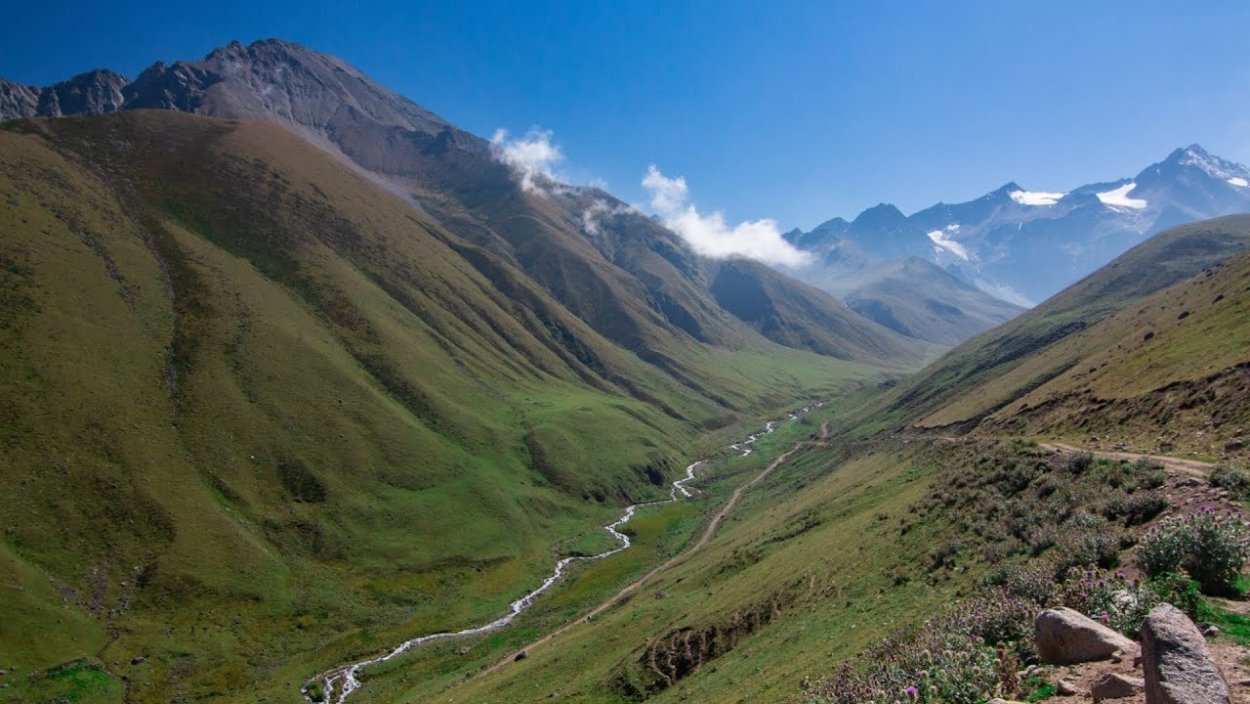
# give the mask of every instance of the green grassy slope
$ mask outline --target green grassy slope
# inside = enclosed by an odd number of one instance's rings
[[[1237,253],[1250,248],[1250,216],[1231,216],[1171,229],[1148,240],[1035,309],[960,346],[905,382],[884,399],[884,412],[878,417],[897,424],[913,423],[928,428],[945,427],[955,430],[972,426],[1058,376],[1076,368],[1079,359],[1054,352],[1062,342],[1073,335],[1093,342],[1087,333],[1109,317],[1139,301],[1198,274]],[[1116,339],[1113,344],[1129,342]]]
[[[274,125],[229,123],[173,113],[140,111],[88,119],[11,123],[0,135],[0,476],[8,499],[0,550],[0,662],[28,673],[82,657],[98,658],[104,701],[127,679],[130,702],[291,700],[310,673],[413,634],[486,620],[546,573],[556,554],[596,547],[601,525],[627,500],[659,496],[658,483],[701,447],[703,434],[805,395],[876,377],[878,368],[785,348],[750,335],[733,349],[670,337],[664,353],[686,376],[680,379],[602,336],[511,263],[438,226],[356,171]],[[46,680],[0,695],[0,702],[57,696]]]
[[[1130,495],[1152,483],[1149,466],[1098,462],[1082,473],[1068,471],[1061,459],[1028,443],[998,440],[995,436],[1071,436],[1086,445],[1089,434],[1102,434],[1101,443],[1158,437],[1174,451],[1223,452],[1224,442],[1250,425],[1250,252],[1250,217],[1219,219],[1164,233],[1030,313],[958,349],[881,399],[850,397],[767,440],[774,454],[823,421],[846,430],[828,443],[806,447],[754,490],[703,552],[665,572],[632,598],[490,675],[474,678],[476,671],[507,649],[479,643],[456,661],[431,653],[408,672],[383,673],[372,684],[382,701],[506,702],[558,698],[582,702],[801,701],[804,681],[830,674],[841,661],[874,645],[899,627],[921,623],[961,596],[977,593],[985,576],[998,565],[1013,572],[1037,557],[1069,560],[1092,534],[1085,521],[1104,521],[1094,534],[1117,536],[1130,525],[1119,507],[1150,497]],[[907,422],[922,424],[945,413],[962,420],[962,408],[991,408],[971,435],[961,440],[892,431]],[[751,471],[750,462],[728,460],[711,470],[710,499],[720,500]],[[420,668],[436,660],[444,668],[437,677]]]
[[[404,668],[376,673],[366,686],[377,701],[511,702],[549,699],[600,703],[706,701],[743,702],[796,700],[805,677],[825,674],[839,661],[877,643],[896,628],[921,621],[970,588],[987,567],[983,561],[961,558],[949,568],[933,569],[932,549],[955,538],[963,528],[939,516],[918,517],[912,508],[926,498],[936,479],[946,480],[948,468],[970,464],[994,447],[947,447],[897,444],[855,448],[834,445],[807,447],[749,493],[703,552],[659,575],[629,599],[487,676],[473,674],[523,643],[470,642],[417,654]],[[764,462],[727,458],[711,470],[707,501],[720,502]],[[796,436],[809,433],[827,416],[815,415],[807,423],[791,425],[767,440],[764,455],[782,451]]]

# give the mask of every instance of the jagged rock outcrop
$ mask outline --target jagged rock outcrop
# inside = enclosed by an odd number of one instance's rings
[[[1204,638],[1194,623],[1180,610],[1169,604],[1163,604],[1152,610],[1142,625],[1142,652],[1147,704],[1227,704],[1230,700],[1229,690]]]
[[[1042,612],[1035,621],[1035,642],[1040,657],[1044,662],[1052,664],[1072,664],[1111,658],[1117,652],[1136,652],[1139,648],[1134,641],[1072,609],[1061,607]]]
[[[125,77],[109,70],[93,70],[45,88],[27,86],[9,81],[0,80],[0,119],[31,117],[88,116],[112,112],[122,109],[124,102],[123,89],[129,84]]]

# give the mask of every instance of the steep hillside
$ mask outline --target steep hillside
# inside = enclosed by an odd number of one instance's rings
[[[375,670],[369,685],[382,701],[416,699],[501,702],[559,698],[580,702],[779,701],[831,702],[904,701],[914,686],[933,686],[927,696],[940,701],[983,701],[996,694],[1043,701],[1072,670],[1037,663],[1032,620],[1045,606],[1068,605],[1130,634],[1155,602],[1187,605],[1190,616],[1243,626],[1245,599],[1208,603],[1187,580],[1147,583],[1139,545],[1161,519],[1245,521],[1245,486],[1218,482],[1202,462],[1061,452],[1016,436],[1064,440],[1093,449],[1192,451],[1247,462],[1240,435],[1250,423],[1250,218],[1242,215],[1176,228],[1149,240],[1045,304],[955,350],[881,399],[848,397],[769,436],[757,449],[782,460],[726,459],[702,486],[715,501],[748,486],[742,502],[703,551],[673,565],[590,619],[574,622],[550,641],[522,635],[415,653],[401,666]],[[1236,672],[1248,641],[1239,631],[1211,637]],[[533,615],[535,635],[570,621],[568,611]],[[945,413],[967,422],[936,426],[928,423]],[[1077,697],[1062,701],[1090,701],[1086,677]],[[959,693],[957,698],[934,697],[936,688]]]
[[[127,701],[291,699],[310,671],[395,640],[395,634],[442,628],[494,615],[545,574],[554,555],[593,550],[607,539],[597,527],[631,499],[651,497],[709,431],[811,393],[828,393],[850,379],[872,379],[880,368],[778,346],[713,305],[707,313],[739,331],[735,346],[715,347],[650,319],[668,367],[641,358],[576,316],[513,260],[451,232],[363,173],[271,122],[227,122],[168,111],[125,111],[95,117],[11,122],[0,133],[0,291],[0,467],[9,502],[0,549],[0,662],[28,673],[81,657],[98,658],[107,674],[103,691],[128,690]]]
[[[379,84],[341,60],[282,40],[263,40],[245,47],[237,42],[215,50],[200,61],[155,64],[121,89],[121,110],[156,108],[238,120],[266,120],[281,124],[367,172],[371,177],[409,198],[446,229],[494,258],[466,257],[487,278],[495,279],[494,262],[503,261],[521,270],[563,306],[602,335],[678,377],[675,345],[684,345],[687,337],[721,347],[740,348],[754,337],[744,323],[717,306],[708,289],[711,284],[681,239],[602,191],[559,184],[537,173],[521,173],[504,162],[498,146],[463,130]],[[912,365],[924,355],[923,346],[894,338],[890,351],[839,345],[841,358]],[[892,338],[889,332],[824,298],[818,318],[835,320],[861,338]],[[781,320],[786,328],[803,329],[803,333],[776,336],[778,342],[829,352],[825,333],[811,328],[811,319]],[[767,287],[784,291],[798,283],[754,267],[748,286],[764,286],[754,275],[770,277]],[[0,102],[0,118],[32,114],[8,109]],[[20,94],[22,87],[8,84],[7,91]],[[60,111],[33,114],[74,114],[63,107]],[[697,391],[698,380],[684,379]]]
[[[1197,382],[1246,361],[1241,342],[1245,331],[1244,318],[1237,318],[1242,292],[1235,289],[1245,266],[1240,258],[1229,260],[1250,248],[1250,216],[1232,216],[1175,228],[1150,239],[1029,313],[960,347],[895,389],[885,402],[892,413],[919,428],[972,429],[988,419],[1002,424],[1027,408],[1058,403],[1058,397],[1084,396],[1081,403],[1073,405],[1070,432],[1081,426],[1080,416],[1113,403],[1109,400],[1152,396],[1182,382]],[[1210,452],[1215,436],[1197,445]]]
[[[924,259],[909,257],[889,262],[864,273],[845,296],[846,304],[858,313],[906,336],[943,345],[954,346],[1021,314],[1025,309],[993,297]]]

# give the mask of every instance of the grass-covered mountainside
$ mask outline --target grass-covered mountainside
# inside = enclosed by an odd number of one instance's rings
[[[379,654],[413,636],[487,623],[542,580],[559,556],[596,554],[615,544],[601,528],[631,502],[660,499],[685,462],[704,457],[693,497],[644,508],[625,527],[632,549],[578,565],[506,628],[420,647],[364,670],[351,702],[895,701],[904,682],[935,671],[969,703],[996,693],[1039,699],[1057,672],[1037,669],[1028,683],[1011,679],[1029,659],[1028,616],[1043,606],[1067,603],[1131,631],[1140,614],[1112,609],[1117,567],[1154,577],[1149,547],[1165,515],[1191,521],[1210,505],[1239,514],[1250,480],[1229,469],[1058,449],[1060,442],[1093,449],[1171,449],[1244,463],[1249,384],[1250,216],[1218,219],[1162,233],[1025,315],[976,338],[898,383],[936,348],[869,320],[829,296],[752,262],[702,260],[673,233],[598,189],[569,187],[510,167],[493,146],[379,86],[341,61],[281,41],[221,48],[202,61],[155,65],[132,82],[100,73],[76,117],[7,121],[0,134],[0,481],[7,493],[0,543],[0,702],[295,702],[316,672]],[[1250,627],[1209,603],[1183,576],[1170,575],[1133,603],[1179,600],[1246,637]],[[744,453],[724,448],[767,416],[814,397],[830,403],[782,422]],[[885,287],[874,293],[900,325],[937,331],[960,320],[926,315]],[[75,101],[57,97],[57,115],[74,114]]]
[[[866,362],[879,355],[901,366],[916,358],[905,346],[844,347],[837,358],[777,344],[713,302],[702,313],[721,327],[719,339],[687,333],[662,308],[634,304],[582,270],[620,271],[592,249],[578,261],[555,252],[532,265],[554,267],[546,284],[531,276],[516,253],[470,241],[353,167],[275,123],[224,121],[168,111],[129,111],[93,117],[9,122],[0,133],[0,278],[0,465],[7,505],[0,544],[0,664],[23,684],[0,692],[0,701],[43,701],[82,679],[85,701],[179,701],[293,701],[311,673],[415,633],[486,621],[545,575],[556,555],[599,550],[608,540],[598,527],[630,500],[661,496],[661,484],[704,447],[706,434],[891,368]],[[563,280],[587,306],[571,310],[550,289]]]
[[[1054,695],[1059,680],[1075,681],[1082,702],[1096,670],[1025,666],[1037,663],[1031,619],[1044,607],[1066,604],[1135,637],[1146,612],[1163,600],[1178,604],[1197,620],[1216,621],[1225,632],[1212,643],[1235,678],[1248,640],[1244,603],[1231,581],[1246,550],[1245,475],[1191,461],[1143,460],[1109,451],[1115,439],[1168,438],[1175,450],[1204,448],[1202,437],[1220,435],[1218,451],[1204,451],[1232,467],[1246,464],[1245,447],[1222,438],[1245,429],[1250,283],[1247,218],[1225,218],[1163,233],[1024,317],[957,349],[899,387],[841,401],[781,428],[762,448],[764,457],[794,447],[790,457],[751,489],[705,549],[653,578],[631,596],[546,643],[535,641],[545,622],[562,623],[556,610],[532,614],[532,633],[431,648],[398,667],[379,668],[367,684],[380,700],[505,702],[557,698],[580,702],[775,701],[829,702],[906,701],[906,686],[924,687],[923,700],[983,702],[994,694],[1034,702]],[[925,418],[971,399],[991,404],[1019,367],[1080,354],[1073,378],[1058,374],[1030,388],[1062,400],[1047,406],[1024,393],[958,439],[965,426],[925,427]],[[746,459],[717,473],[704,487],[716,501],[759,470]],[[478,673],[530,642],[524,659]],[[1210,584],[1167,572],[1182,567],[1201,581],[1212,568],[1223,570]],[[1159,567],[1159,554],[1180,549],[1180,567]],[[1052,440],[1100,450],[1099,456],[1059,448]],[[835,429],[828,439],[809,439],[823,422]],[[1025,351],[1004,341],[1033,340]],[[1083,427],[1111,421],[1115,429]]]
[[[1174,421],[1173,415],[1217,402],[1224,408],[1222,419],[1201,436],[1165,432],[1167,443],[1218,455],[1234,433],[1247,405],[1225,395],[1239,387],[1246,347],[1247,261],[1235,256],[1250,249],[1250,216],[1231,216],[1174,228],[1155,236],[1028,313],[965,344],[898,386],[884,401],[890,422],[943,432],[962,432],[983,424],[1067,435],[1105,434],[1123,421],[1146,416],[1161,433]],[[1129,433],[1131,440],[1145,439],[1145,426]]]

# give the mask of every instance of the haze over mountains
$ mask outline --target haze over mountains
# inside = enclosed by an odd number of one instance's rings
[[[793,272],[808,282],[834,292],[847,291],[847,283],[871,276],[873,265],[902,256],[919,256],[956,274],[996,297],[1027,307],[1044,300],[1147,237],[1175,225],[1250,210],[1250,168],[1210,155],[1197,144],[1177,150],[1131,177],[1085,185],[1064,193],[1028,190],[1012,181],[975,200],[956,204],[940,203],[907,216],[884,202],[848,221],[836,217],[807,232],[795,230],[786,234],[788,240],[817,258],[815,266]]]

